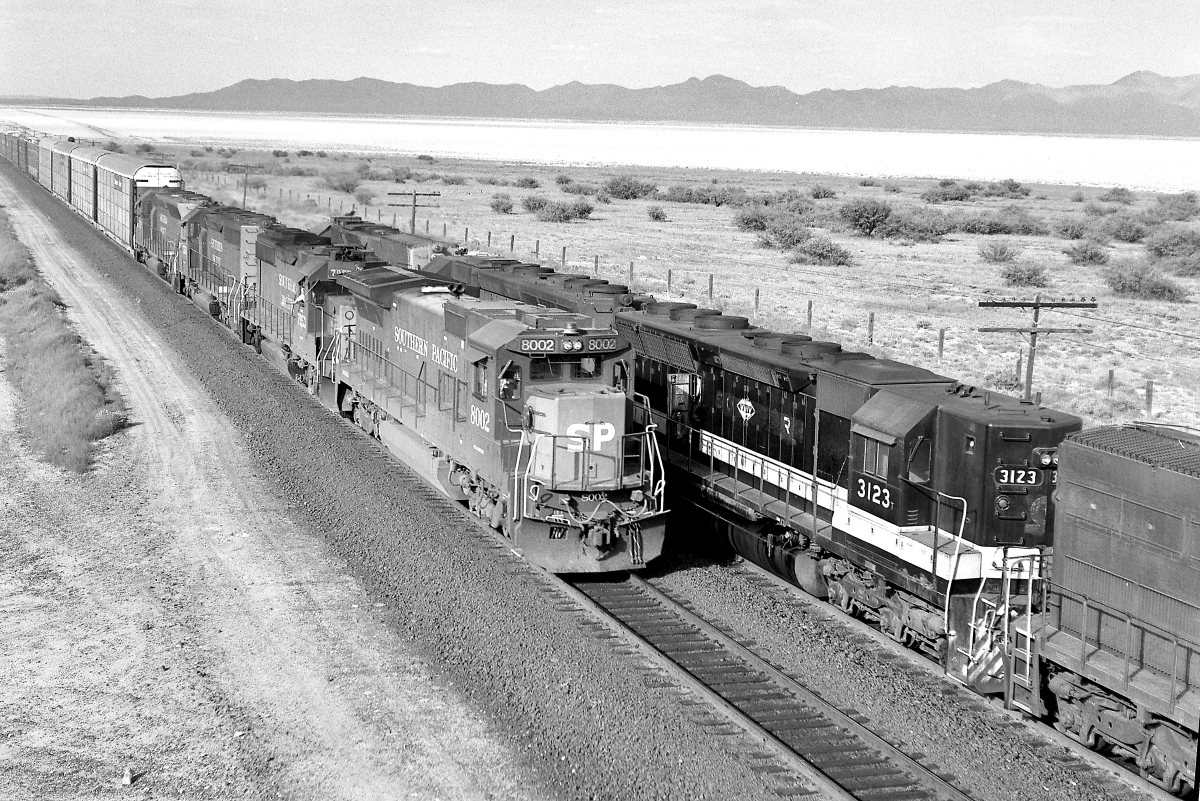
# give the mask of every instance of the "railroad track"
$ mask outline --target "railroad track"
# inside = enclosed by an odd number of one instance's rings
[[[748,642],[740,641],[639,577],[630,576],[624,580],[577,578],[567,584],[576,601],[609,619],[618,629],[635,638],[642,649],[677,683],[718,714],[709,724],[743,730],[763,746],[748,765],[767,779],[768,786],[784,798],[817,794],[828,799],[928,799],[970,801],[947,778],[932,771],[870,731],[859,713],[839,711],[783,671],[755,654]]]

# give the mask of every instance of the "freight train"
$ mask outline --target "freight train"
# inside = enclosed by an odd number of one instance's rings
[[[662,552],[666,514],[664,465],[653,426],[634,424],[635,399],[627,377],[632,355],[628,342],[610,325],[595,325],[590,317],[507,300],[484,300],[464,294],[458,284],[391,266],[358,248],[333,244],[328,238],[281,225],[271,217],[221,205],[185,189],[175,168],[65,141],[6,134],[3,156],[37,179],[31,168],[48,152],[52,166],[47,188],[300,382],[325,405],[344,415],[504,536],[523,557],[551,571],[569,573],[624,571],[642,567]],[[60,182],[55,159],[61,156],[65,181]]]
[[[635,346],[634,387],[646,400],[668,465],[672,507],[713,528],[738,554],[940,660],[950,675],[982,694],[1003,694],[1006,705],[1046,720],[1089,747],[1118,753],[1168,790],[1182,795],[1195,790],[1200,722],[1200,434],[1159,426],[1120,426],[1082,431],[1079,418],[1032,403],[966,386],[918,367],[843,351],[838,344],[764,330],[739,317],[684,303],[659,303],[592,276],[560,274],[544,266],[484,255],[458,255],[444,242],[423,267],[425,273],[462,283],[483,297],[517,299],[581,313],[614,325]],[[414,236],[352,218],[335,219],[325,234],[347,244],[394,236],[397,243],[418,243]]]
[[[629,569],[658,554],[666,502],[713,529],[745,557],[941,661],[950,675],[979,692],[1003,694],[1007,705],[1045,719],[1086,745],[1126,755],[1146,775],[1177,794],[1195,788],[1200,701],[1200,435],[1161,426],[1117,426],[1085,431],[1075,416],[966,385],[918,367],[752,326],[746,318],[634,294],[628,287],[484,254],[348,216],[317,235],[166,185],[142,191],[131,211],[138,219],[130,250],[340,412],[409,458],[550,569]],[[6,135],[4,158],[29,166]]]

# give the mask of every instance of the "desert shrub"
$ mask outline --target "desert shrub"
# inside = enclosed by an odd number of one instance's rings
[[[508,180],[498,178],[494,176],[477,176],[475,179],[477,183],[482,185],[497,186],[507,186],[511,184]]]
[[[341,168],[324,173],[322,177],[322,182],[326,188],[339,192],[352,193],[356,191],[361,181],[361,177],[356,170]]]
[[[792,252],[790,259],[793,263],[815,264],[828,266],[841,265],[849,265],[851,261],[851,254],[847,249],[824,237],[811,237],[797,246]]]
[[[392,168],[385,166],[381,166],[377,167],[371,166],[360,176],[365,180],[376,181],[394,181],[396,175]]]
[[[214,148],[210,145],[206,145],[202,147],[206,153],[210,153],[213,152]]]
[[[896,209],[876,231],[881,236],[891,239],[903,239],[922,242],[937,242],[941,237],[954,231],[958,223],[953,217],[925,207],[915,209]]]
[[[952,181],[948,186],[944,182],[937,187],[931,188],[921,193],[920,197],[927,202],[934,203],[969,200],[974,193]]]
[[[660,206],[652,205],[648,207],[647,211],[649,219],[656,222],[664,222],[668,219],[665,210]]]
[[[1049,228],[1045,222],[1020,206],[1010,205],[996,211],[985,212],[965,217],[959,223],[959,229],[966,233],[989,235],[1044,235],[1049,233]]]
[[[442,183],[445,185],[464,185],[468,182],[464,176],[451,174],[447,174],[442,177]]]
[[[507,194],[502,193],[492,194],[490,207],[495,213],[502,214],[508,214],[512,212],[514,205],[511,197]]]
[[[416,157],[418,161],[429,163],[433,163],[437,160],[430,155],[425,154],[421,154]]]
[[[139,153],[152,153],[155,149],[154,145],[144,142],[137,145],[136,150]]]
[[[328,156],[327,155],[326,151],[320,150],[316,151],[315,150],[315,155],[319,158],[325,158]]]
[[[1062,251],[1073,264],[1106,264],[1109,259],[1109,254],[1103,245],[1089,238],[1067,247]]]
[[[372,167],[368,161],[361,161],[354,165],[354,169],[360,176],[365,177],[371,171]]]
[[[859,186],[870,187],[879,186],[879,182],[873,178],[864,178],[859,181]]]
[[[549,201],[536,211],[536,216],[539,221],[550,222],[569,222],[576,219],[585,219],[591,214],[593,207],[581,198],[569,203],[554,201]]]
[[[601,187],[601,188],[597,190],[594,197],[597,202],[605,204],[611,203],[611,196],[606,188]]]
[[[813,234],[806,225],[803,216],[790,212],[781,212],[772,216],[768,222],[765,234],[772,244],[783,249],[791,249],[810,238]]]
[[[838,210],[838,215],[854,229],[867,236],[872,235],[879,226],[883,225],[893,213],[892,205],[882,201],[867,199],[859,199],[844,203]]]
[[[643,182],[631,174],[622,174],[611,178],[605,182],[604,187],[612,197],[625,200],[638,199],[646,196],[655,191],[657,185],[647,182]]]
[[[1005,179],[1000,181],[989,183],[982,191],[982,195],[990,197],[1005,197],[1015,199],[1025,198],[1031,194],[1031,189],[1012,179]]]
[[[818,184],[812,186],[810,192],[812,199],[831,199],[836,197],[836,191],[830,188]]]
[[[1114,294],[1123,297],[1139,299],[1175,302],[1184,302],[1188,296],[1187,291],[1177,283],[1146,264],[1127,260],[1114,263],[1105,273],[1105,281]]]
[[[277,149],[272,150],[272,155],[278,158],[286,157],[289,155],[287,150]]]
[[[1001,276],[1007,286],[1046,287],[1049,283],[1045,267],[1041,265],[1021,262],[1006,263],[1001,269]]]
[[[901,193],[902,191],[901,187],[895,184],[886,184],[883,188],[885,192],[892,193]]]
[[[193,149],[189,151],[189,155],[193,157],[204,157],[207,153],[201,149]]]
[[[317,170],[313,168],[287,164],[276,164],[270,169],[271,174],[288,177],[314,177],[319,174]]]
[[[1200,253],[1195,253],[1175,258],[1170,260],[1171,267],[1178,275],[1190,277],[1200,276]]]
[[[1145,238],[1148,232],[1146,226],[1130,214],[1122,213],[1111,216],[1103,225],[1101,230],[1106,234],[1122,242],[1135,243]]]
[[[570,184],[574,182],[570,175],[562,174],[558,174],[555,179],[556,184],[563,186]]]
[[[1160,227],[1147,239],[1145,244],[1147,252],[1154,258],[1159,259],[1186,257],[1200,254],[1200,230],[1176,223],[1168,223]]]
[[[1021,252],[1021,248],[1003,240],[988,242],[981,245],[978,252],[983,261],[990,263],[1001,263],[1014,262]]]
[[[1136,199],[1136,195],[1128,189],[1123,187],[1113,187],[1103,194],[1098,196],[1098,200],[1105,203],[1115,203],[1123,205],[1131,205]]]
[[[543,195],[535,194],[524,196],[521,201],[522,205],[525,210],[531,212],[537,212],[544,208],[550,201]]]
[[[526,189],[535,189],[540,188],[540,183],[537,179],[526,176],[518,179],[514,182],[514,187]]]
[[[743,231],[765,231],[771,216],[764,205],[750,205],[741,207],[735,214],[733,221],[735,226]]]
[[[954,179],[940,179],[938,182],[938,186],[944,188],[953,186],[958,182]]]
[[[1092,202],[1088,202],[1085,206],[1083,210],[1086,215],[1096,217],[1106,216],[1114,213],[1118,210],[1119,206],[1108,206]]]
[[[249,189],[261,190],[266,188],[267,184],[265,177],[258,175],[252,175],[245,179],[246,187]]]
[[[1078,218],[1061,218],[1055,222],[1053,227],[1054,233],[1063,238],[1071,240],[1078,240],[1084,238],[1087,234],[1089,230],[1088,225],[1082,220]]]
[[[735,186],[726,186],[720,187],[712,185],[695,187],[691,187],[683,185],[673,185],[664,190],[660,190],[655,193],[655,199],[673,202],[713,205],[718,207],[726,205],[741,205],[747,202],[749,196],[745,189]]]
[[[1079,203],[1083,203],[1085,199],[1084,194],[1080,191],[1076,191],[1070,198],[1071,202]]]
[[[1187,222],[1200,215],[1200,204],[1197,193],[1192,192],[1177,194],[1162,194],[1157,196],[1155,204],[1148,213],[1158,220],[1166,221]]]
[[[299,149],[296,154],[299,157],[305,157],[313,155],[312,151],[305,149]]]
[[[369,189],[361,188],[354,192],[354,197],[356,202],[364,206],[368,205],[373,201],[374,197],[373,193]]]
[[[572,182],[567,184],[561,185],[561,189],[564,193],[577,195],[594,196],[599,189],[596,185]]]
[[[983,184],[977,181],[968,181],[963,184],[964,188],[971,192],[978,192],[985,188]]]

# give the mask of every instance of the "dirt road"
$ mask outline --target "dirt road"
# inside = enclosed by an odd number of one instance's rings
[[[0,796],[6,799],[101,798],[524,798],[534,794],[509,750],[489,735],[484,721],[438,685],[409,645],[373,619],[365,594],[319,540],[299,526],[266,482],[255,475],[244,441],[141,316],[135,303],[120,296],[90,268],[87,256],[61,241],[52,223],[0,177],[0,200],[44,275],[61,294],[83,336],[115,367],[134,425],[106,443],[93,473],[71,476],[32,459],[15,429],[15,399],[0,379],[0,754]],[[127,766],[135,778],[131,787],[121,786]]]

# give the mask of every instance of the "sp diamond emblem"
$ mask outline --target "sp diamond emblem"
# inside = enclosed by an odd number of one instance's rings
[[[744,422],[747,422],[754,416],[755,412],[754,405],[746,398],[744,398],[737,403],[736,407]]]

